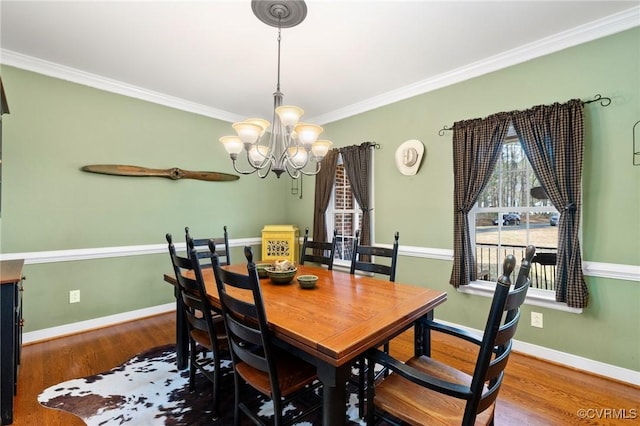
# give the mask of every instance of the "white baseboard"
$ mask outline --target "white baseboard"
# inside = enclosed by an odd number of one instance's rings
[[[23,344],[35,343],[41,341],[48,340],[101,328],[154,315],[174,311],[176,307],[175,302],[142,309],[79,322],[23,333],[22,340]]]
[[[580,370],[637,386],[640,386],[640,371],[636,371],[604,363],[586,358],[525,342],[518,341],[514,339],[514,350],[531,356]]]
[[[632,370],[612,365],[571,354],[514,339],[513,342],[513,350],[523,354],[589,373],[609,378],[618,381],[631,384],[636,386],[640,386],[640,371]],[[473,333],[481,334],[482,332],[478,330],[445,321],[438,320],[437,322],[466,330]]]
[[[604,363],[575,355],[520,341],[514,339],[514,350],[524,354],[532,356],[555,363],[630,384],[640,387],[640,372]],[[29,332],[23,334],[23,344],[33,343],[83,332],[145,317],[168,312],[175,311],[175,303],[170,303],[162,305],[123,313],[65,325]],[[440,320],[439,322],[477,333],[481,331]]]

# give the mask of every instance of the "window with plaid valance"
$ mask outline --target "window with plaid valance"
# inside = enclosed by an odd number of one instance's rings
[[[584,137],[583,103],[576,99],[563,104],[541,105],[526,110],[495,114],[486,118],[461,121],[453,125],[454,202],[454,262],[450,283],[457,288],[477,279],[475,255],[471,242],[468,215],[488,181],[496,165],[500,151],[510,125],[514,128],[537,178],[560,214],[557,259],[557,278],[556,301],[565,303],[572,308],[585,308],[588,301],[588,290],[584,281],[579,236],[579,226],[581,203],[581,184]]]

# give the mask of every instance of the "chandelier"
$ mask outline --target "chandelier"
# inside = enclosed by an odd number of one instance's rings
[[[316,175],[320,170],[320,161],[324,158],[333,142],[317,139],[324,129],[317,125],[298,121],[305,111],[296,106],[283,105],[283,94],[280,90],[280,53],[281,29],[294,27],[305,19],[307,10],[305,2],[301,0],[252,0],[252,9],[255,16],[268,25],[278,28],[277,87],[273,94],[274,106],[271,131],[267,132],[271,123],[261,118],[249,118],[231,125],[238,135],[224,136],[219,139],[229,154],[235,171],[241,174],[257,173],[260,178],[265,178],[272,170],[279,178],[285,171],[295,180],[303,175]],[[239,170],[237,163],[238,157],[244,150],[250,170]]]

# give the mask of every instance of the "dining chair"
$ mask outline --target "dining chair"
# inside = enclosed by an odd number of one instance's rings
[[[189,227],[185,227],[185,237],[187,244],[187,252],[189,255],[189,241],[191,238],[194,247],[197,251],[202,264],[209,264],[210,258],[208,243],[211,238],[193,238],[190,234]],[[224,232],[222,237],[215,237],[214,239],[219,257],[224,259],[220,261],[223,265],[227,265],[231,263],[227,227],[226,224],[223,228]]]
[[[388,276],[390,282],[395,282],[396,269],[399,244],[399,231],[394,234],[394,242],[392,248],[360,244],[359,231],[357,229],[353,243],[352,258],[350,268],[350,273],[354,274],[357,270],[366,272],[379,274]],[[357,359],[353,366],[358,370],[358,381],[359,415],[362,419],[364,415],[364,406],[366,385],[366,374],[369,368],[365,356],[361,355]],[[387,368],[378,368],[377,377],[388,374]],[[384,352],[389,353],[389,342],[385,342],[383,345]]]
[[[532,259],[532,263],[534,287],[547,290],[555,290],[557,255],[556,253],[539,253]]]
[[[396,271],[398,251],[399,234],[397,231],[394,236],[394,242],[392,248],[368,245],[360,245],[359,230],[356,230],[353,246],[351,263],[350,268],[350,273],[353,274],[357,271],[361,271],[385,275],[389,276],[389,281],[395,282]],[[381,261],[383,257],[387,261]]]
[[[510,276],[514,269],[516,261],[514,255],[508,255],[503,264],[503,274],[498,278],[484,332],[479,334],[438,323],[431,319],[425,318],[418,320],[420,328],[425,330],[429,339],[432,331],[445,333],[460,340],[460,345],[473,345],[478,354],[475,363],[464,370],[473,372],[468,374],[447,364],[445,360],[435,360],[430,353],[430,342],[423,348],[417,347],[415,356],[403,362],[378,349],[369,350],[366,354],[368,362],[382,364],[393,373],[376,383],[372,370],[367,375],[367,425],[373,425],[377,417],[386,420],[392,424],[429,425],[492,425],[496,402],[504,375],[520,315],[520,307],[524,301],[531,282],[527,272],[532,254],[521,262],[526,267],[512,289]]]
[[[246,275],[232,272],[222,268],[216,253],[214,241],[210,241],[211,258],[229,344],[234,371],[234,391],[235,395],[234,414],[234,425],[239,426],[241,411],[256,424],[263,425],[258,417],[242,399],[241,386],[245,383],[269,398],[273,404],[273,426],[279,426],[285,424],[283,420],[284,410],[290,402],[309,392],[314,392],[320,385],[316,375],[316,367],[290,353],[275,346],[269,328],[258,275],[254,262],[251,247],[245,246],[244,252],[248,262]],[[294,419],[290,419],[286,425],[298,420],[323,406],[318,395],[318,402],[310,405]]]
[[[196,370],[200,370],[213,386],[213,406],[212,413],[215,420],[218,415],[218,397],[220,393],[221,361],[224,355],[228,355],[228,342],[222,316],[212,308],[207,297],[198,252],[191,246],[189,250],[190,257],[179,256],[172,241],[172,236],[168,233],[166,237],[169,247],[169,253],[178,285],[178,295],[182,303],[178,304],[184,315],[189,338],[189,392],[194,391]],[[212,361],[207,360],[205,355],[199,357],[198,354],[204,350],[212,354]]]
[[[304,265],[305,261],[313,262],[314,263],[327,265],[329,270],[333,270],[333,265],[335,253],[337,232],[334,228],[333,237],[331,242],[319,241],[309,241],[308,238],[309,228],[306,227],[302,245],[299,265]],[[312,250],[309,253],[308,250]]]

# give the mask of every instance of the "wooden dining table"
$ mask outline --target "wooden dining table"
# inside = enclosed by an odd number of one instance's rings
[[[274,284],[267,278],[261,280],[261,287],[269,326],[279,345],[316,366],[318,377],[323,385],[323,425],[338,426],[346,424],[346,382],[350,375],[352,362],[369,348],[377,347],[411,327],[417,318],[433,316],[433,309],[446,300],[446,292],[419,286],[392,282],[365,275],[355,275],[335,270],[331,271],[317,266],[298,265],[297,275],[318,275],[317,287],[313,289],[302,289],[295,279],[289,284]],[[213,306],[219,308],[220,303],[212,268],[207,267],[203,271],[207,293]],[[186,363],[186,333],[178,326],[177,345],[183,345],[182,354]],[[230,264],[223,267],[236,272],[247,273],[247,264]],[[176,286],[175,274],[165,274],[164,280]]]

